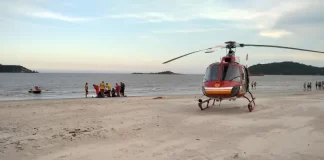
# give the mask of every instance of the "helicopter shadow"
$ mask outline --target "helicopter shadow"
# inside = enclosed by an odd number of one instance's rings
[[[206,110],[200,110],[200,109],[197,104],[197,108],[190,111],[191,114],[196,115],[199,113],[199,115],[235,115],[245,114],[249,113],[249,112],[248,108],[246,104],[221,104],[219,107],[219,104],[214,104],[216,105],[210,105],[209,108],[204,109]],[[255,112],[255,110],[254,110],[251,112]],[[203,107],[205,107],[204,105]]]

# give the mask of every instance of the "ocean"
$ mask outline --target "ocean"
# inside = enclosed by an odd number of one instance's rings
[[[95,95],[95,91],[92,85],[95,84],[100,84],[101,81],[108,82],[113,87],[117,83],[124,82],[126,86],[125,93],[128,96],[156,96],[179,95],[201,95],[201,88],[203,75],[160,75],[138,74],[113,74],[83,73],[40,73],[34,74],[26,73],[0,73],[0,101],[7,100],[18,100],[41,99],[81,98],[85,97],[84,85],[87,81],[89,85],[89,95],[90,97]],[[266,75],[264,76],[251,76],[251,80],[257,82],[257,88],[253,90],[256,94],[267,93],[282,93],[303,91],[303,82],[312,82],[315,90],[315,81],[324,81],[324,76],[292,76]],[[36,85],[42,87],[42,94],[34,94],[28,93],[28,90],[34,87]]]

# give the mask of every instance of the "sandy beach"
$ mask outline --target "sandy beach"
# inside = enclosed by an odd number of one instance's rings
[[[258,159],[266,160],[273,159],[297,160],[302,159],[324,159],[324,101],[323,97],[324,91],[317,91],[283,96],[273,96],[269,97],[256,95],[256,108],[252,113],[248,112],[246,99],[239,99],[233,102],[223,101],[221,106],[216,105],[204,111],[199,110],[195,96],[168,96],[162,99],[152,99],[155,97],[132,97],[96,99],[97,98],[77,99],[51,100],[7,101],[0,102],[0,160],[7,160],[76,160],[103,159],[126,160],[145,159],[149,160],[156,159],[222,160],[233,159],[251,160]]]

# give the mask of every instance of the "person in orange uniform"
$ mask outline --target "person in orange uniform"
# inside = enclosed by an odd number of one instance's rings
[[[104,93],[105,85],[103,80],[100,84],[100,90],[103,95]]]
[[[116,97],[120,97],[120,84],[119,86],[117,82],[116,84],[116,88],[115,86],[116,90]]]
[[[99,97],[100,89],[99,91],[99,86],[95,84],[93,84],[93,86],[96,92],[97,97]]]

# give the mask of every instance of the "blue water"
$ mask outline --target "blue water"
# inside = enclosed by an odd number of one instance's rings
[[[128,74],[101,74],[65,73],[41,73],[35,74],[13,73],[0,73],[0,100],[15,100],[38,99],[76,98],[80,98],[84,97],[84,85],[87,81],[89,85],[89,96],[95,95],[95,91],[91,84],[98,84],[102,81],[110,83],[112,87],[117,83],[124,82],[126,86],[125,92],[127,96],[152,96],[173,95],[196,94],[201,94],[201,86],[203,78],[203,75],[152,75],[140,74],[136,75]],[[250,79],[257,82],[257,89],[253,92],[260,93],[279,93],[297,91],[303,91],[303,82],[311,82],[315,85],[315,81],[324,81],[324,76],[255,76]],[[36,85],[40,86],[42,89],[42,94],[32,94],[27,91]]]

